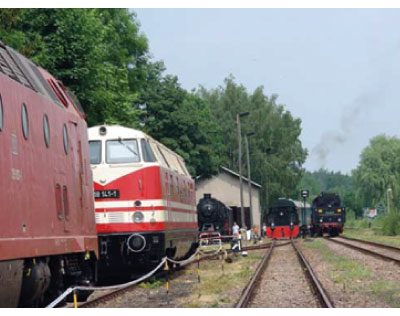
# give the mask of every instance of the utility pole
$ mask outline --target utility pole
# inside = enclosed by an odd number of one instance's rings
[[[389,198],[390,200],[389,194],[391,197],[392,189],[389,187],[387,190],[387,212],[389,215],[390,211],[390,202]]]
[[[239,168],[240,188],[240,192],[241,212],[241,220],[242,228],[247,229],[245,221],[245,216],[243,204],[243,190],[242,169],[242,145],[241,134],[240,117],[247,116],[250,112],[246,111],[245,112],[241,112],[237,114],[238,135],[238,158]]]
[[[249,197],[250,217],[251,226],[253,226],[254,225],[252,209],[252,192],[251,177],[250,160],[249,147],[249,143],[248,138],[256,134],[253,132],[249,132],[251,133],[247,133],[245,140],[246,144],[246,153],[247,159],[248,179],[248,185]]]

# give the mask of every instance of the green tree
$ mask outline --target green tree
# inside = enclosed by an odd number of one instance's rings
[[[400,193],[400,140],[396,137],[390,137],[383,135],[372,138],[368,147],[363,150],[359,164],[357,168],[353,172],[354,181],[357,186],[357,193],[362,200],[363,206],[368,207],[375,207],[379,202],[386,201],[388,187],[392,188],[392,196],[395,198],[390,203],[396,207],[400,206],[398,197]]]
[[[136,103],[137,110],[140,110],[140,123],[146,132],[182,156],[188,165],[188,168],[192,176],[201,175],[207,177],[217,172],[220,161],[219,154],[220,148],[219,129],[215,120],[207,104],[198,96],[183,89],[180,85],[176,76],[162,75],[165,69],[163,63],[153,63],[149,69],[148,76],[145,83],[140,90],[140,95]]]
[[[221,155],[222,163],[234,170],[238,171],[238,150],[236,114],[242,111],[250,111],[250,115],[241,119],[242,135],[254,131],[255,135],[249,139],[251,156],[251,178],[262,185],[261,198],[262,207],[265,211],[269,202],[279,197],[298,197],[297,187],[303,172],[302,166],[308,153],[302,146],[299,138],[301,131],[301,120],[294,118],[288,110],[282,105],[277,104],[277,95],[266,96],[263,91],[263,87],[257,88],[253,93],[249,93],[244,86],[237,84],[231,75],[225,80],[224,85],[209,91],[203,88],[199,89],[198,93],[209,105],[221,129],[223,144]],[[242,162],[246,162],[245,150],[243,150]],[[244,175],[247,171],[244,166]]]
[[[137,97],[135,91],[144,79],[147,67],[148,55],[148,46],[146,38],[139,33],[139,26],[134,14],[125,9],[0,9],[0,35],[5,42],[25,55],[50,72],[76,93],[88,116],[89,125],[107,122],[135,126],[137,113],[132,106],[134,101]]]

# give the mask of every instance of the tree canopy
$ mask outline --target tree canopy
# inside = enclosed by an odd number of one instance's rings
[[[220,87],[208,90],[202,87],[195,91],[188,91],[182,88],[177,76],[166,74],[166,68],[162,61],[152,61],[147,38],[140,31],[140,26],[135,13],[126,9],[0,9],[0,39],[50,72],[76,93],[86,112],[88,125],[115,123],[141,129],[184,157],[192,175],[208,177],[216,173],[222,164],[236,171],[238,167],[238,155],[236,114],[241,111],[250,111],[250,115],[242,120],[242,133],[255,132],[254,136],[249,139],[251,156],[252,179],[262,185],[261,199],[264,210],[270,200],[283,196],[298,197],[297,187],[303,172],[302,166],[307,154],[299,139],[301,131],[301,120],[292,116],[277,100],[277,95],[266,96],[262,86],[250,93],[230,75]],[[245,149],[243,145],[243,174],[247,173],[245,165]]]
[[[369,146],[366,147],[361,154],[359,165],[353,172],[353,177],[358,189],[358,194],[364,206],[369,206],[376,207],[379,203],[387,205],[387,196],[389,187],[392,190],[391,195],[389,191],[389,198],[398,197],[400,190],[400,139],[396,137],[389,137],[382,134],[371,139]],[[397,198],[392,201],[396,207],[399,207],[399,199]]]
[[[303,172],[302,165],[306,159],[307,151],[303,148],[299,138],[301,131],[301,120],[293,117],[289,111],[282,105],[278,104],[276,95],[268,96],[264,94],[263,87],[258,87],[253,93],[249,93],[244,86],[237,84],[231,75],[225,80],[224,85],[209,91],[203,88],[198,91],[199,95],[207,102],[221,129],[222,144],[221,149],[221,163],[234,170],[238,171],[238,147],[236,115],[242,111],[250,111],[250,115],[241,119],[242,134],[245,135],[250,132],[255,132],[255,135],[249,138],[251,169],[251,178],[263,186],[260,193],[262,205],[265,210],[270,201],[279,197],[289,197],[298,196],[297,187]],[[246,161],[243,136],[242,162]],[[247,175],[246,166],[244,162],[243,174]]]

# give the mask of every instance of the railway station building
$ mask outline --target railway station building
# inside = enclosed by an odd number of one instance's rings
[[[211,197],[219,200],[231,209],[233,213],[233,219],[242,227],[240,210],[241,212],[240,193],[240,178],[239,174],[225,167],[221,166],[218,174],[213,176],[210,178],[204,178],[200,177],[196,178],[196,200],[198,205],[199,200],[204,197],[204,194],[211,194]],[[246,227],[250,228],[256,225],[260,228],[261,220],[260,193],[261,185],[251,181],[252,205],[252,212],[250,215],[249,183],[248,179],[242,176],[243,184],[243,204],[245,211],[245,217]]]

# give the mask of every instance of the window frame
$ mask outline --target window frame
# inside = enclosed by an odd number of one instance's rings
[[[64,122],[63,129],[63,139],[64,151],[67,156],[69,152],[69,138],[67,126]]]
[[[129,141],[136,141],[136,145],[138,157],[139,160],[134,162],[126,162],[110,163],[108,160],[108,148],[107,146],[109,142],[119,142],[119,139],[112,139],[106,140],[105,145],[105,160],[106,164],[114,165],[123,164],[137,164],[142,162],[141,157],[140,148],[138,140],[138,138],[128,138],[126,139],[122,139],[120,140],[124,142]]]
[[[90,164],[93,165],[98,165],[102,163],[102,148],[103,142],[100,140],[90,140],[89,143],[89,152]],[[100,150],[99,157],[99,162],[97,163],[92,163],[91,158],[91,151],[90,144],[92,143],[100,143],[100,147],[99,150],[100,148],[99,152]]]
[[[21,119],[23,136],[25,140],[28,140],[29,138],[29,115],[27,107],[25,103],[23,102],[21,106]],[[25,117],[25,121],[24,119]]]
[[[44,113],[43,118],[43,129],[44,137],[46,148],[49,148],[50,146],[51,135],[50,130],[50,125],[48,117],[46,113]],[[47,128],[48,133],[46,136],[46,129]]]

